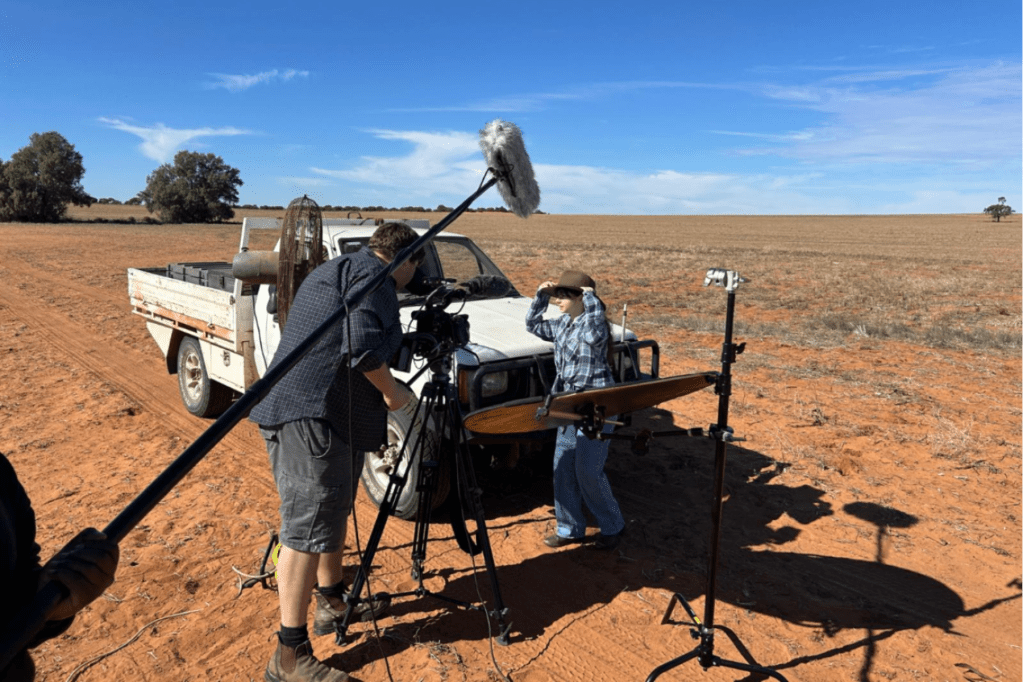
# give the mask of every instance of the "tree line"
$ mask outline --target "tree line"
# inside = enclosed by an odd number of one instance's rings
[[[29,222],[58,222],[66,218],[68,205],[89,206],[95,203],[108,204],[121,203],[111,198],[97,200],[85,191],[81,183],[85,170],[82,156],[60,133],[52,132],[30,135],[29,144],[14,153],[8,162],[0,161],[0,221]],[[225,163],[216,155],[182,151],[175,155],[173,164],[163,164],[147,177],[145,188],[125,204],[144,204],[150,213],[156,213],[163,222],[215,222],[231,219],[234,214],[233,207],[238,201],[237,188],[243,184],[238,171]]]
[[[69,205],[81,206],[123,204],[115,198],[95,199],[80,184],[85,172],[82,155],[60,133],[52,132],[31,135],[29,144],[18,151],[5,164],[0,158],[0,222],[58,222],[65,219]],[[219,222],[234,218],[234,208],[247,209],[284,210],[283,206],[238,204],[238,187],[243,185],[239,171],[225,163],[220,156],[180,150],[171,163],[163,164],[147,176],[145,189],[123,203],[127,205],[141,205],[167,223],[198,223]],[[426,212],[432,210],[419,206],[388,207],[380,206],[325,206],[321,210],[357,212]],[[506,207],[469,209],[473,211],[509,212]],[[442,204],[432,211],[449,212],[453,209]]]
[[[31,134],[29,144],[14,153],[9,161],[0,160],[0,222],[58,222],[66,218],[68,205],[121,204],[114,198],[95,199],[80,184],[85,172],[82,155],[58,132]],[[196,223],[219,222],[234,218],[234,209],[284,210],[284,206],[254,205],[238,205],[238,188],[244,184],[238,170],[225,163],[219,156],[181,150],[175,155],[173,163],[163,164],[147,176],[145,189],[124,203],[145,206],[149,213],[156,213],[164,223]],[[375,206],[324,206],[320,209],[329,211],[368,212],[449,212],[453,209],[442,204],[433,209],[416,206],[393,207]],[[1003,196],[998,201],[982,210],[998,222],[1015,212]],[[509,212],[505,206],[467,210],[476,212]]]

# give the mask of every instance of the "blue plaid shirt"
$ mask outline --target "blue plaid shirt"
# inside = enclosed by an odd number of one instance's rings
[[[382,395],[362,374],[378,368],[393,357],[401,342],[402,332],[394,280],[388,277],[339,323],[329,330],[311,350],[273,387],[268,395],[251,411],[249,419],[263,426],[274,426],[302,418],[322,418],[328,420],[335,431],[356,450],[375,450],[385,441],[387,411]],[[310,335],[328,317],[343,306],[347,294],[379,273],[386,265],[368,248],[332,259],[315,269],[301,284],[288,315],[284,331],[270,367],[274,366]],[[349,391],[351,395],[352,429],[349,433]],[[346,360],[354,372],[343,366]],[[351,348],[347,343],[350,328]]]
[[[554,357],[557,376],[553,392],[579,390],[611,386],[615,384],[606,356],[610,337],[603,304],[592,292],[586,291],[583,295],[584,312],[574,319],[568,313],[552,319],[544,319],[543,315],[548,306],[549,296],[539,292],[534,299],[526,317],[526,330],[544,340],[554,341]]]

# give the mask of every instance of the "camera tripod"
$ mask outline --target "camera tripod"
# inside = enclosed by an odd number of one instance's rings
[[[679,592],[673,595],[661,622],[668,625],[674,606],[680,602],[692,621],[691,635],[700,642],[693,650],[655,668],[647,678],[647,682],[652,682],[662,674],[694,658],[705,670],[711,667],[725,667],[762,675],[785,682],[786,678],[772,669],[756,665],[726,660],[714,655],[714,616],[716,596],[718,558],[720,541],[727,442],[736,440],[727,424],[731,389],[731,366],[745,348],[745,343],[737,345],[732,342],[735,301],[735,291],[742,279],[737,272],[712,267],[708,272],[703,285],[714,284],[725,288],[728,296],[724,340],[722,351],[722,369],[714,391],[719,395],[718,422],[710,427],[708,435],[715,440],[715,476],[711,539],[704,619],[702,622],[686,599]],[[647,435],[695,435],[703,429]]]
[[[413,429],[419,424],[411,452],[409,446],[413,433],[408,433],[390,473],[388,484],[379,507],[379,511],[348,598],[351,607],[365,600],[359,597],[366,582],[387,521],[394,509],[407,482],[412,462],[418,461],[416,489],[419,493],[412,549],[412,578],[419,583],[415,590],[389,595],[390,599],[428,596],[471,610],[484,610],[488,619],[495,618],[498,625],[497,642],[508,646],[511,624],[505,622],[508,611],[502,601],[481,499],[482,491],[476,481],[474,468],[464,435],[463,425],[457,398],[457,390],[450,380],[451,353],[447,352],[429,361],[431,380],[424,388],[412,420]],[[455,537],[461,549],[473,556],[482,552],[494,599],[494,609],[487,611],[486,606],[457,600],[429,590],[423,584],[423,566],[426,559],[431,512],[439,475],[452,475],[456,484],[451,512],[451,522]],[[344,644],[354,608],[347,608],[343,621],[335,626],[335,636],[337,644]],[[449,443],[455,471],[447,472],[440,466],[441,448]],[[473,515],[476,526],[474,543],[465,524],[464,504]],[[437,447],[429,448],[425,445],[432,440],[431,431],[437,437]],[[407,466],[401,466],[407,455]]]

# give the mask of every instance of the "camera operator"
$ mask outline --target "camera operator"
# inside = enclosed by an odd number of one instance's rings
[[[347,524],[366,450],[377,450],[386,440],[386,412],[401,409],[413,398],[409,390],[395,381],[386,362],[394,355],[402,339],[396,291],[408,285],[424,255],[419,251],[333,328],[275,386],[248,417],[261,426],[280,499],[281,551],[278,566],[278,587],[281,615],[278,645],[265,671],[269,682],[300,680],[336,682],[349,678],[344,672],[327,667],[313,656],[307,625],[307,608],[315,587],[314,634],[330,634],[348,610],[342,563]],[[353,289],[378,274],[401,250],[415,241],[418,235],[404,223],[381,224],[365,249],[334,258],[315,269],[302,283],[291,307],[273,363],[286,357],[346,301]],[[380,614],[388,604],[375,601],[355,606],[354,616],[366,618]]]

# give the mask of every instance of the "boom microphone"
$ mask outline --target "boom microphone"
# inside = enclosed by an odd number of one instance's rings
[[[498,181],[498,189],[505,202],[512,211],[521,218],[527,218],[536,210],[540,203],[540,190],[535,180],[531,163],[523,142],[521,132],[515,124],[496,119],[488,123],[480,133],[480,146],[489,169],[493,172]]]

